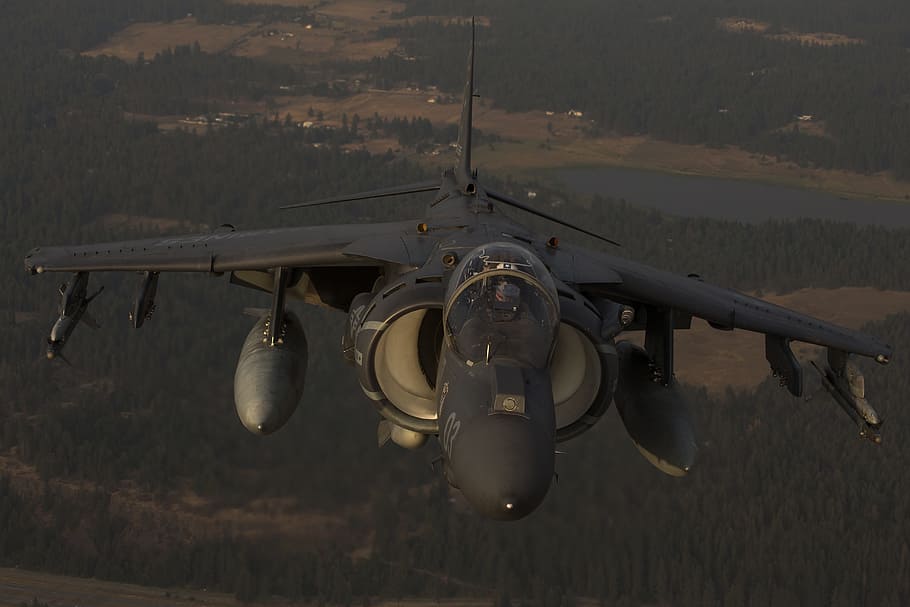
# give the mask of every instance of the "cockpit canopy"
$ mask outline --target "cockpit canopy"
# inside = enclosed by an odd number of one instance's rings
[[[529,251],[515,244],[498,242],[481,246],[469,253],[457,267],[448,288],[446,299],[445,318],[446,335],[452,348],[470,365],[488,362],[493,358],[501,358],[539,368],[547,366],[553,348],[559,323],[558,297],[550,273],[539,259]]]

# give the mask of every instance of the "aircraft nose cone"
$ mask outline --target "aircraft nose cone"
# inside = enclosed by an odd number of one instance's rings
[[[519,415],[496,414],[477,420],[467,428],[457,451],[451,456],[451,464],[460,489],[475,509],[484,516],[499,520],[519,520],[535,510],[547,494],[554,472],[554,448],[551,440],[527,419]]]

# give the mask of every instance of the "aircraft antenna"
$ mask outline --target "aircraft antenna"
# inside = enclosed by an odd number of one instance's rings
[[[311,207],[329,205],[347,202],[404,195],[416,193],[438,191],[441,186],[438,180],[429,181],[381,189],[336,197],[326,198],[312,201],[289,204],[279,207],[283,210],[306,207]]]
[[[505,204],[577,231],[600,240],[622,248],[620,243],[588,230],[560,219],[543,211],[538,210],[515,199],[505,195],[486,190],[486,194],[488,197]]]

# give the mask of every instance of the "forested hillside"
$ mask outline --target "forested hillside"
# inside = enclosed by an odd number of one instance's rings
[[[836,3],[726,2],[707,0],[686,4],[664,0],[631,3],[620,1],[462,3],[416,0],[408,2],[407,15],[446,14],[490,16],[491,25],[478,33],[477,74],[480,92],[508,110],[583,111],[585,119],[593,119],[592,133],[648,134],[663,140],[719,146],[733,144],[761,153],[791,159],[803,166],[836,167],[862,172],[890,170],[905,180],[910,177],[910,10],[906,4],[887,0]],[[462,79],[453,58],[463,56],[468,27],[418,19],[388,32],[401,37],[408,54],[377,58],[363,68],[376,82],[387,85],[404,81],[430,82],[456,92]],[[856,37],[852,43],[832,44],[813,43],[794,34],[819,32]],[[733,18],[732,30],[720,24],[720,19]],[[802,123],[797,116],[812,117]]]
[[[368,604],[378,598],[480,596],[528,606],[569,607],[583,596],[606,604],[899,605],[910,603],[908,500],[910,356],[910,315],[892,317],[867,329],[890,340],[897,353],[889,368],[868,368],[868,395],[887,419],[881,449],[861,441],[836,405],[810,385],[810,401],[793,400],[773,382],[715,399],[693,388],[687,392],[696,413],[701,456],[688,479],[665,478],[640,458],[613,414],[559,455],[559,481],[538,513],[515,525],[479,520],[428,464],[438,453],[433,442],[418,454],[376,445],[376,416],[341,359],[338,341],[343,315],[299,307],[310,343],[308,382],[301,408],[283,431],[264,439],[247,434],[235,416],[232,399],[232,373],[243,337],[252,324],[241,309],[269,301],[262,295],[228,285],[225,277],[162,276],[156,315],[138,332],[128,328],[127,315],[136,276],[93,276],[108,288],[93,307],[103,330],[79,329],[67,349],[73,368],[43,360],[43,341],[56,312],[58,276],[26,277],[21,260],[32,246],[201,230],[229,221],[239,227],[368,220],[419,215],[424,199],[279,213],[281,203],[432,177],[415,164],[335,146],[356,137],[354,132],[303,131],[270,118],[240,127],[164,132],[130,114],[188,111],[223,95],[252,96],[287,77],[317,83],[273,66],[185,48],[138,65],[75,54],[133,19],[167,19],[193,11],[214,21],[267,17],[271,9],[207,3],[95,0],[75,5],[11,0],[0,24],[0,77],[6,85],[0,100],[0,387],[0,564],[126,581],[225,589],[245,598],[278,596],[338,604]],[[627,244],[620,254],[744,289],[788,290],[804,286],[863,285],[910,289],[910,233],[808,220],[750,225],[669,217],[605,197],[582,201],[534,184],[538,204]],[[445,136],[421,123],[391,124],[361,124],[416,139]],[[440,49],[456,45],[461,63],[464,29],[439,31]],[[534,92],[559,95],[559,85],[537,80]],[[526,185],[493,180],[497,187],[519,193]],[[595,246],[566,231],[562,237]]]

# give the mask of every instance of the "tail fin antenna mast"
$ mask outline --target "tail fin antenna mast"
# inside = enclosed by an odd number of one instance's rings
[[[472,117],[474,90],[474,58],[475,36],[475,21],[472,16],[471,25],[472,31],[471,46],[468,57],[467,68],[467,76],[464,91],[463,104],[456,150],[457,154],[456,176],[460,187],[469,195],[477,191],[471,164]]]

